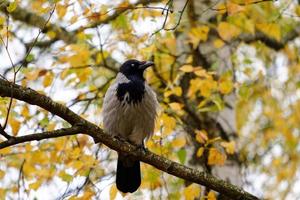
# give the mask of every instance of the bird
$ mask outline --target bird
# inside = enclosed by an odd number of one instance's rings
[[[149,67],[154,65],[154,63],[150,61],[139,61],[135,59],[131,59],[124,62],[121,66],[114,82],[110,85],[105,94],[103,102],[103,128],[105,132],[139,147],[144,147],[144,140],[149,139],[152,135],[154,131],[156,117],[159,103],[158,103],[156,95],[152,88],[148,85],[144,77],[144,71]],[[119,152],[118,155],[116,175],[116,185],[118,190],[124,193],[133,193],[138,189],[141,183],[140,161],[129,155],[128,154]]]

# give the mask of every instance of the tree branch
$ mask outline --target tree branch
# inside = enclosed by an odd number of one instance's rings
[[[67,43],[70,43],[75,42],[76,37],[74,33],[73,32],[69,32],[63,28],[57,25],[52,23],[48,23],[48,24],[45,28],[45,25],[47,21],[42,17],[32,12],[30,12],[26,9],[22,8],[18,5],[17,7],[13,12],[9,13],[11,17],[15,20],[21,21],[25,23],[34,27],[36,27],[42,30],[42,32],[47,32],[48,30],[52,30],[56,35],[55,37],[60,39]],[[4,13],[8,12],[7,11],[6,9],[10,2],[6,1],[0,5],[0,11]]]
[[[295,26],[295,28],[282,38],[281,41],[276,40],[272,38],[261,32],[258,32],[254,35],[241,35],[238,39],[245,42],[246,43],[251,43],[256,41],[260,41],[270,48],[271,48],[277,51],[283,49],[288,42],[293,40],[299,36],[300,32],[300,26],[298,25],[299,26]]]
[[[43,132],[41,133],[31,134],[23,136],[15,137],[11,137],[7,140],[3,142],[0,143],[0,149],[22,143],[26,142],[35,141],[39,141],[45,139],[60,137],[69,135],[73,135],[78,134],[82,132],[82,127],[78,126],[74,126],[70,128],[64,128],[52,131]]]
[[[38,140],[54,137],[76,134],[82,132],[93,137],[95,143],[100,142],[117,151],[127,153],[134,156],[140,160],[153,166],[163,171],[183,179],[206,186],[216,191],[234,199],[253,200],[257,200],[258,198],[235,186],[223,180],[218,179],[211,175],[182,165],[155,154],[149,151],[145,151],[141,149],[138,149],[134,146],[126,142],[123,142],[109,135],[104,133],[102,129],[82,118],[66,107],[51,100],[50,98],[31,89],[20,86],[2,79],[0,79],[0,97],[10,97],[11,95],[10,89],[14,89],[13,98],[26,102],[33,105],[37,105],[69,122],[73,127],[66,129],[62,129],[55,131],[17,137],[0,143],[0,147],[2,148],[27,141]]]
[[[115,12],[111,15],[106,18],[102,19],[104,20],[99,20],[84,27],[82,27],[75,31],[77,33],[82,31],[86,29],[98,27],[97,26],[104,24],[107,24],[114,20],[119,16],[129,10],[135,9],[136,6],[140,5],[140,4],[144,6],[145,5],[149,5],[147,4],[161,2],[161,0],[140,0],[135,3],[131,4],[126,7],[121,7],[117,8]]]
[[[50,40],[50,42],[56,42],[57,40],[61,40],[67,44],[77,43],[77,39],[76,35],[79,31],[75,31],[71,32],[60,26],[53,23],[47,23],[47,20],[42,17],[19,6],[17,6],[17,8],[12,12],[8,14],[13,18],[13,19],[24,23],[33,27],[36,27],[40,29],[44,33],[51,30],[55,33],[55,37]],[[117,72],[117,69],[115,67],[117,62],[113,59],[113,58],[110,57],[106,58],[106,62],[109,67],[108,69],[113,70],[111,71]],[[10,3],[7,1],[5,1],[0,4],[0,11],[4,13],[7,13],[7,7]],[[49,45],[49,47],[53,43],[46,42],[38,43],[41,44],[45,47],[45,45]],[[96,54],[92,55],[95,59],[96,55]],[[90,46],[92,50],[94,47]],[[46,27],[43,25],[47,24],[47,26]],[[108,20],[107,23],[109,22]]]

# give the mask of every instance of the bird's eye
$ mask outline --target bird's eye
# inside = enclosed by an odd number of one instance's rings
[[[131,64],[132,67],[136,66],[134,65],[136,64]]]

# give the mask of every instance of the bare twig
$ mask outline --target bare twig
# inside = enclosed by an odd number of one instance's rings
[[[13,81],[13,83],[15,83],[17,74],[19,71],[23,66],[26,61],[27,56],[29,55],[34,45],[37,41],[40,34],[44,28],[40,30],[32,45],[28,51],[22,63],[19,67],[20,68],[16,69],[12,59],[9,51],[8,38],[8,27],[7,30],[7,41],[6,45],[1,35],[0,37],[1,41],[5,47],[7,55],[8,55],[10,62],[14,72]],[[8,122],[11,109],[13,100],[12,95],[13,97],[13,88],[9,91],[11,91],[11,96],[7,111],[7,113],[5,121],[3,127],[0,128],[3,129],[4,134],[5,132],[6,131],[4,131],[6,127]],[[54,4],[54,7],[50,14],[49,18],[46,21],[44,25],[45,28],[46,26],[49,21],[55,10],[56,4]],[[7,139],[8,134],[4,135],[2,136],[5,136]],[[7,28],[8,26],[8,21],[7,23]],[[10,135],[9,137],[11,137]]]
[[[179,26],[182,19],[183,14],[189,2],[189,0],[186,0],[186,1],[182,9],[183,10],[178,11],[179,15],[180,13],[179,18],[176,23],[172,28],[166,28],[166,24],[168,19],[169,13],[170,11],[172,14],[173,10],[171,8],[171,2],[173,1],[168,1],[165,8],[164,7],[163,13],[163,15],[165,11],[166,13],[166,17],[165,15],[164,21],[161,28],[157,30],[153,33],[152,32],[151,37],[162,30],[169,31],[176,30],[178,26]],[[167,7],[169,8],[166,8]]]
[[[180,23],[184,12],[189,2],[189,0],[186,0],[185,4],[182,10],[178,12],[180,13],[179,18],[177,21],[176,25],[174,27],[170,28],[165,28],[164,30],[168,31],[173,30],[174,30],[178,27]]]
[[[31,43],[31,45],[28,50],[24,60],[23,61],[19,67],[16,71],[17,74],[26,62],[27,57],[28,57],[36,43],[37,43],[37,41],[40,35],[47,25],[51,18],[55,10],[56,6],[56,4],[54,4],[52,11],[50,13],[48,18],[45,23],[43,27],[39,29],[39,31],[33,43]]]

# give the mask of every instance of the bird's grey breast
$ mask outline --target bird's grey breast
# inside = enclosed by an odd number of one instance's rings
[[[126,138],[130,135],[136,133],[135,139],[141,140],[146,137],[151,135],[153,133],[157,108],[158,104],[155,94],[149,85],[144,82],[139,82],[139,80],[130,80],[122,74],[119,74],[116,79],[116,82],[112,85],[111,85],[106,94],[104,100],[103,111],[103,115],[104,129],[109,133],[115,135],[121,135]]]

